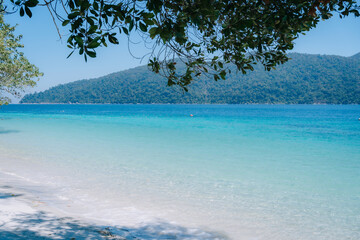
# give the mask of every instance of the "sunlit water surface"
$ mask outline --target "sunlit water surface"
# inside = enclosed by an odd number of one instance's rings
[[[32,183],[41,184],[54,193],[45,200],[61,209],[89,218],[100,219],[119,226],[133,225],[156,221],[170,222],[181,226],[225,234],[232,239],[360,239],[360,120],[360,106],[290,105],[10,105],[0,108],[0,171],[17,176]]]

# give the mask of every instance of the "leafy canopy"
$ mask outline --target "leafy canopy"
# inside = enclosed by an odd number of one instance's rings
[[[72,51],[70,55],[76,50],[85,57],[96,57],[96,48],[110,44],[119,44],[119,34],[129,35],[135,33],[140,34],[146,42],[151,44],[149,66],[152,71],[165,75],[168,80],[168,85],[180,84],[186,91],[186,86],[196,77],[203,75],[212,75],[215,80],[224,79],[230,71],[225,63],[232,63],[244,74],[257,63],[261,63],[267,71],[287,61],[286,51],[293,48],[294,40],[301,34],[316,26],[320,19],[329,19],[336,12],[342,17],[352,14],[357,17],[360,15],[357,0],[244,0],[240,1],[228,0],[11,0],[12,4],[8,9],[19,10],[21,16],[26,15],[32,17],[31,8],[37,6],[46,6],[52,15],[58,19],[64,27],[68,27],[70,32],[67,42]],[[181,72],[176,70],[176,63],[179,59],[186,64],[186,70]]]
[[[37,67],[29,63],[29,62],[25,57],[22,52],[18,50],[24,46],[20,43],[21,37],[14,34],[15,28],[5,23],[3,18],[3,14],[0,13],[0,105],[6,104],[10,101],[9,94],[19,98],[21,92],[23,91],[25,87],[34,86],[36,85],[35,79],[42,75]]]

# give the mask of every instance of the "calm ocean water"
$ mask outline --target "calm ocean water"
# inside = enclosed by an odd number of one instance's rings
[[[119,226],[159,223],[224,234],[232,239],[360,239],[360,120],[360,106],[304,105],[10,105],[0,108],[0,170],[20,177],[35,184],[41,184],[53,194],[44,196],[48,202],[61,209],[90,218],[100,219]]]

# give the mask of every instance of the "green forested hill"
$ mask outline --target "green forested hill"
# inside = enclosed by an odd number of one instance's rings
[[[360,53],[350,57],[322,55],[298,54],[290,54],[291,60],[273,71],[265,72],[262,66],[257,66],[255,70],[246,75],[236,74],[235,67],[232,74],[228,76],[227,80],[220,80],[216,82],[212,79],[203,78],[195,81],[189,86],[189,92],[184,92],[177,87],[167,87],[167,80],[149,71],[146,66],[139,67],[107,75],[96,79],[82,80],[57,86],[43,92],[26,95],[20,103],[228,103],[232,104],[239,103],[291,103],[308,104],[317,103],[340,104],[360,104]]]

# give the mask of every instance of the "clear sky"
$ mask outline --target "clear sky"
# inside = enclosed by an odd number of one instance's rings
[[[114,72],[146,64],[135,58],[129,53],[127,37],[122,38],[119,45],[114,45],[107,48],[104,47],[97,50],[98,57],[94,59],[88,59],[87,64],[82,56],[75,53],[68,59],[66,58],[71,51],[66,46],[66,35],[62,41],[60,39],[50,15],[45,8],[35,8],[31,20],[27,17],[19,17],[17,13],[5,16],[5,20],[12,25],[18,24],[17,33],[23,35],[22,43],[26,46],[23,51],[30,62],[38,66],[44,74],[37,86],[34,90],[40,91],[59,84],[84,79],[99,77]],[[352,16],[342,19],[335,15],[332,19],[320,23],[317,27],[298,39],[295,47],[294,52],[318,54],[329,54],[345,56],[352,56],[360,51],[360,18],[356,18]],[[141,57],[147,52],[141,43],[131,47],[132,51],[136,56]],[[66,30],[61,28],[62,34],[66,34]]]

